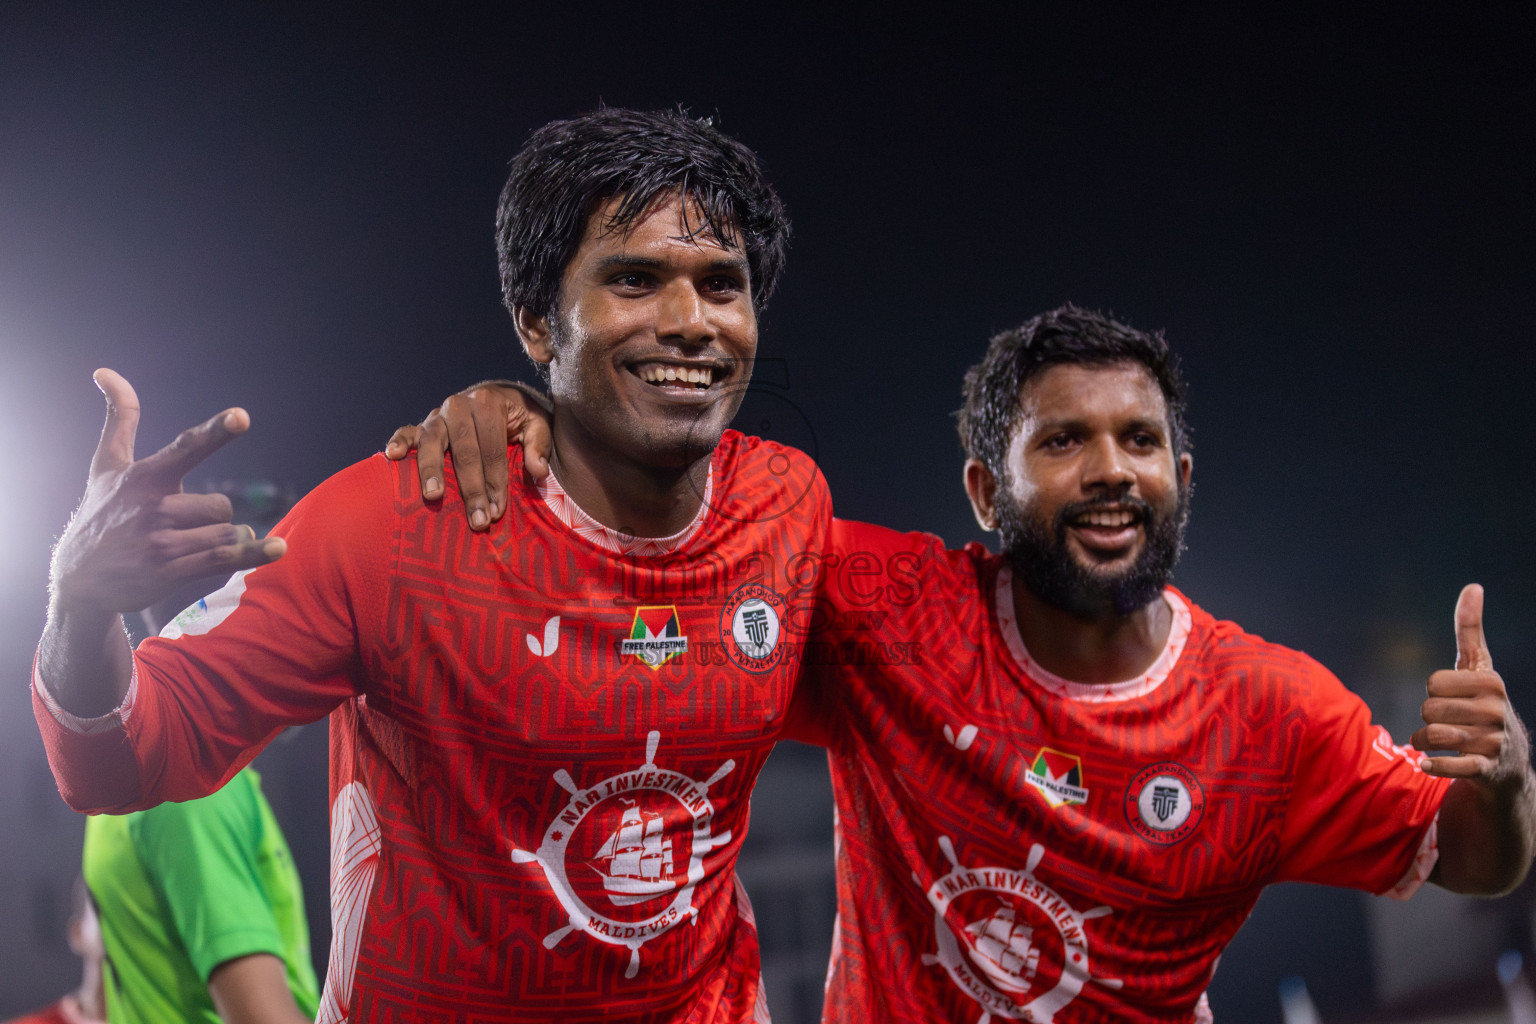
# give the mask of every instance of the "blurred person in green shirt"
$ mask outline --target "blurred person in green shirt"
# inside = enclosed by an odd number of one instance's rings
[[[318,1006],[318,987],[311,962],[300,884],[286,841],[261,791],[258,773],[247,767],[210,797],[119,816],[99,815],[88,818],[82,868],[99,914],[106,955],[107,1018],[115,1024],[162,1024],[169,1021],[233,1024],[312,1021]]]

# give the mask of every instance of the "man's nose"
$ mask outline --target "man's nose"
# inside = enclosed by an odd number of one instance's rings
[[[1135,475],[1128,455],[1114,437],[1103,436],[1094,439],[1086,446],[1083,468],[1083,484],[1085,489],[1106,488],[1115,491],[1128,489],[1135,481]]]
[[[714,332],[708,316],[705,302],[691,281],[675,281],[667,284],[661,291],[656,329],[659,339],[676,341],[686,344],[703,344],[713,339]]]

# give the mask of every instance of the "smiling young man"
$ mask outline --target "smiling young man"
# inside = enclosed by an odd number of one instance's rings
[[[967,377],[959,427],[968,455],[964,481],[979,523],[1002,534],[1004,553],[946,550],[939,538],[835,520],[813,642],[836,657],[808,658],[785,735],[829,747],[837,814],[838,924],[825,1004],[827,1021],[968,1022],[993,1018],[1073,1024],[1210,1020],[1204,994],[1221,953],[1270,882],[1307,880],[1405,897],[1427,879],[1459,892],[1498,894],[1519,883],[1532,858],[1536,792],[1526,735],[1490,662],[1481,627],[1482,589],[1468,586],[1456,604],[1457,668],[1432,675],[1417,747],[1454,753],[1426,759],[1370,723],[1366,706],[1315,661],[1217,620],[1167,584],[1182,547],[1192,473],[1181,380],[1164,340],[1068,305],[997,336]],[[917,639],[919,658],[863,657]],[[433,431],[423,461],[431,465],[443,434]]]
[[[527,354],[547,369],[554,445],[544,481],[515,488],[495,520],[458,502],[451,476],[418,485],[416,468],[375,458],[343,470],[305,498],[263,543],[228,525],[229,507],[178,492],[186,469],[249,424],[241,410],[228,411],[152,456],[132,461],[137,397],[116,373],[98,372],[110,412],[83,503],[55,553],[49,617],[34,675],[35,709],[62,792],[77,809],[119,812],[217,790],[283,726],[331,715],[333,944],[319,1020],[740,1022],[765,1019],[752,914],[732,869],[746,830],[750,788],[786,718],[800,647],[787,639],[812,610],[817,565],[796,558],[823,550],[831,511],[816,468],[799,452],[725,430],[745,390],[757,346],[757,317],[782,268],[788,224],[752,153],[702,120],[611,109],[539,129],[514,160],[496,222],[504,295]],[[212,565],[251,568],[130,653],[118,616]]]

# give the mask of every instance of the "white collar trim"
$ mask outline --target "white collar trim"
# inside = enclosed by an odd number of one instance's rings
[[[1052,694],[1087,703],[1124,701],[1149,694],[1167,680],[1182,653],[1192,628],[1192,616],[1187,604],[1173,591],[1164,589],[1163,597],[1173,615],[1167,642],[1161,655],[1145,672],[1133,679],[1109,684],[1084,684],[1055,675],[1038,664],[1027,651],[1019,631],[1013,596],[1011,567],[1004,563],[998,574],[995,600],[999,624],[1007,648],[1028,679]]]
[[[713,468],[711,464],[702,501],[694,519],[681,530],[667,537],[659,538],[636,537],[603,525],[579,507],[564,489],[552,471],[536,487],[545,504],[560,521],[582,538],[609,552],[643,557],[672,554],[684,547],[699,531],[711,506],[713,491]]]

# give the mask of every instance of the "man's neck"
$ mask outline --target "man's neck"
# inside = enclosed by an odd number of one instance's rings
[[[99,967],[92,968],[87,964],[79,989],[67,996],[65,1000],[72,1000],[79,1017],[84,1022],[105,1022],[106,1016],[104,993]]]
[[[647,467],[591,443],[578,427],[561,430],[573,417],[555,417],[551,468],[561,486],[581,510],[606,527],[636,537],[668,537],[686,528],[697,516],[705,494],[712,459],[708,454],[683,467]]]
[[[1132,680],[1149,670],[1166,647],[1173,619],[1171,610],[1162,595],[1128,615],[1109,614],[1087,619],[1044,603],[1015,576],[1012,582],[1018,628],[1026,649],[1035,662],[1054,675],[1081,684],[1104,685]]]

